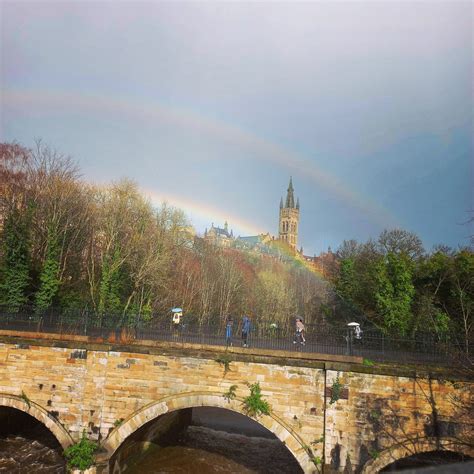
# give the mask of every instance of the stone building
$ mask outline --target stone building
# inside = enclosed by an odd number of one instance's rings
[[[270,247],[274,240],[274,238],[268,233],[264,234],[263,233],[253,236],[238,236],[235,242],[235,247],[239,249],[246,250],[255,251],[261,253],[268,254],[270,250]]]
[[[242,236],[234,237],[232,229],[229,232],[229,227],[226,220],[223,228],[217,227],[212,224],[210,229],[205,231],[204,238],[208,243],[222,247],[233,247],[241,249],[252,250],[262,253],[281,254],[273,247],[280,241],[287,245],[297,254],[298,231],[300,207],[298,198],[295,205],[294,191],[291,176],[284,206],[282,199],[280,203],[279,220],[279,238],[275,239],[269,233],[252,236]]]
[[[283,205],[283,198],[280,202],[279,221],[279,240],[288,244],[288,246],[294,250],[297,248],[299,219],[300,209],[299,199],[295,202],[294,195],[294,191],[292,183],[292,179],[290,176],[290,180],[286,198],[285,205]]]
[[[226,220],[224,227],[225,228],[215,227],[213,222],[210,229],[205,231],[204,237],[205,241],[211,244],[216,245],[222,247],[231,247],[235,239],[232,230],[229,231],[228,224]]]

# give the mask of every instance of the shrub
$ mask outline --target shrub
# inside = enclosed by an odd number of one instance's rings
[[[243,402],[244,410],[249,416],[254,417],[258,416],[262,414],[269,415],[271,410],[270,404],[262,398],[259,382],[249,385],[250,391],[250,395],[245,398]]]
[[[86,436],[86,434],[84,430],[81,440],[77,443],[67,448],[64,452],[65,457],[67,461],[67,465],[69,469],[78,469],[83,471],[91,467],[94,462],[94,454],[98,447],[97,444],[91,441]]]

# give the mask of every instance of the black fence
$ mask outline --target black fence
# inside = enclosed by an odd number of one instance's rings
[[[145,317],[109,314],[101,316],[86,310],[76,310],[62,311],[52,309],[39,313],[29,309],[16,309],[0,308],[0,329],[25,332],[88,336],[114,343],[138,344],[140,340],[166,341],[182,343],[192,343],[219,346],[238,346],[274,350],[298,351],[331,355],[352,355],[364,357],[364,363],[369,365],[373,362],[426,363],[441,365],[449,365],[459,358],[460,352],[451,342],[438,340],[431,334],[419,335],[412,339],[390,338],[374,328],[366,330],[362,327],[361,337],[357,336],[353,329],[343,324],[336,326],[305,325],[304,338],[297,336],[293,319],[284,325],[272,323],[253,323],[247,338],[243,338],[241,322],[236,320],[232,324],[230,338],[224,321],[218,321],[202,324],[195,318],[184,316],[179,324],[173,324],[170,316],[156,315]]]

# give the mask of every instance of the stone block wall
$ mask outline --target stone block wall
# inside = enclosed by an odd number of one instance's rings
[[[32,410],[40,421],[51,424],[56,422],[53,432],[62,439],[63,446],[79,438],[84,430],[94,439],[99,440],[105,453],[103,460],[107,461],[126,438],[140,427],[161,414],[195,406],[215,406],[245,413],[242,401],[249,393],[248,384],[259,382],[265,399],[272,405],[272,416],[261,416],[257,420],[284,442],[306,472],[318,471],[325,462],[327,471],[372,472],[399,456],[406,455],[406,445],[409,441],[414,449],[427,450],[433,448],[432,440],[438,438],[443,447],[457,437],[467,437],[472,427],[472,413],[460,423],[461,411],[472,402],[472,383],[386,373],[381,369],[369,370],[353,364],[339,364],[288,357],[258,357],[250,352],[243,354],[230,354],[230,370],[225,373],[224,366],[216,361],[220,354],[206,353],[195,354],[185,350],[166,351],[162,348],[149,349],[143,353],[131,349],[113,350],[106,345],[75,343],[67,347],[55,347],[50,343],[17,344],[6,342],[0,344],[0,396],[3,401],[26,411]],[[233,385],[237,386],[235,400],[228,401],[222,396]],[[34,408],[28,408],[21,396],[26,396]],[[454,450],[470,451],[455,444]]]
[[[359,470],[366,466],[367,472],[378,472],[372,466],[387,464],[407,455],[441,448],[472,455],[473,450],[464,444],[474,441],[473,434],[474,422],[472,408],[473,384],[439,378],[434,380],[427,375],[409,377],[371,374],[346,371],[339,374],[340,385],[348,388],[349,393],[347,399],[342,398],[333,404],[328,403],[326,413],[326,433],[325,458],[329,468],[338,471],[345,470],[349,472]],[[331,387],[339,373],[331,370],[327,372],[327,384]]]

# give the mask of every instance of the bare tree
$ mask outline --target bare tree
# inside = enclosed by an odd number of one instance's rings
[[[403,253],[413,259],[418,259],[424,255],[424,248],[421,239],[416,234],[400,229],[393,229],[391,230],[384,230],[379,237],[378,242],[382,253],[391,253],[398,254]]]

